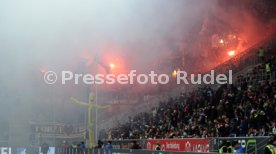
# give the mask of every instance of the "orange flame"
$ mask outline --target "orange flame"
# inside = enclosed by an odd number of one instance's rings
[[[228,55],[230,56],[234,56],[235,54],[235,50],[230,50],[232,51],[228,51]]]

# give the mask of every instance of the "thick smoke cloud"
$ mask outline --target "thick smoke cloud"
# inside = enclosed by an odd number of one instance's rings
[[[124,0],[57,0],[27,0],[21,1],[0,1],[0,8],[0,85],[1,113],[5,113],[0,118],[3,121],[11,121],[23,114],[22,119],[17,119],[17,121],[28,121],[33,115],[42,114],[37,117],[43,119],[44,113],[51,117],[53,106],[58,105],[62,106],[66,109],[58,112],[60,116],[55,118],[60,121],[64,120],[62,116],[82,111],[75,106],[70,104],[69,96],[74,95],[83,100],[86,100],[85,88],[81,87],[48,87],[42,84],[41,69],[56,70],[77,70],[83,58],[88,56],[93,59],[95,55],[112,58],[118,56],[127,69],[147,70],[152,67],[156,69],[155,64],[162,63],[171,59],[175,56],[187,56],[197,57],[202,51],[197,48],[193,48],[193,42],[197,42],[196,38],[201,30],[205,20],[209,22],[208,26],[212,26],[211,22],[213,18],[217,18],[230,25],[236,24],[239,28],[247,24],[244,19],[248,19],[248,24],[257,23],[259,22],[244,11],[242,19],[236,19],[242,13],[237,10],[233,14],[224,10],[218,2],[214,0],[203,1],[199,0],[178,0],[174,1],[162,0],[140,0],[136,1]],[[233,13],[234,7],[228,9]],[[187,65],[194,65],[194,61]],[[252,26],[253,32],[256,28]],[[172,68],[174,64],[167,68]],[[48,108],[43,108],[46,104]],[[14,111],[10,113],[6,112]]]

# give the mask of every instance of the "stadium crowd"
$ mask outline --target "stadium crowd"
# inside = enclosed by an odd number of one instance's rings
[[[176,98],[171,98],[166,101],[160,102],[159,107],[152,109],[152,112],[148,113],[145,112],[129,118],[128,122],[110,130],[109,131],[109,138],[116,139],[137,139],[154,138],[158,139],[163,138],[182,138],[205,137],[217,137],[240,136],[263,136],[272,134],[276,134],[276,85],[275,78],[276,60],[273,55],[264,59],[260,60],[259,63],[252,67],[252,69],[238,76],[233,85],[222,85],[217,89],[205,86],[188,93],[182,93]],[[260,48],[260,53],[264,50]]]

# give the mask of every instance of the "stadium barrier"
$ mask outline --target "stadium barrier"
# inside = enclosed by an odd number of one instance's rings
[[[238,141],[245,150],[248,153],[263,154],[264,149],[271,137],[269,136],[257,136],[253,137],[227,137],[203,138],[197,138],[175,139],[161,139],[155,140],[151,139],[147,140],[137,140],[137,141],[141,146],[144,149],[150,150],[154,150],[155,148],[156,143],[158,142],[161,146],[162,151],[179,152],[183,151],[191,153],[193,152],[196,153],[209,153],[218,153],[219,147],[223,141],[225,142],[229,142],[230,144],[234,141]],[[114,148],[121,149],[126,149],[130,148],[132,140],[115,140],[111,142],[114,146]]]
[[[48,154],[141,154],[167,154],[190,153],[218,153],[219,146],[224,142],[232,143],[234,141],[238,141],[247,153],[260,154],[264,154],[264,149],[271,137],[269,136],[264,136],[260,137],[256,136],[257,137],[228,137],[206,138],[196,138],[174,139],[156,139],[140,140],[136,140],[140,145],[142,149],[130,149],[131,145],[134,140],[116,140],[112,141],[113,149],[110,150],[93,148],[91,149],[87,148],[84,150],[76,148],[68,147],[50,147]],[[27,148],[21,147],[6,147],[0,146],[0,154],[41,154],[40,148],[28,147]],[[161,144],[161,151],[154,150],[157,143]]]
[[[270,136],[256,136],[254,137],[222,137],[214,138],[209,142],[211,149],[210,147],[210,151],[217,152],[218,152],[219,147],[223,142],[227,142],[231,144],[234,141],[238,141],[244,149],[245,149],[246,153],[258,154],[262,154],[264,153],[264,149],[267,144],[271,138]]]
[[[174,152],[170,151],[158,151],[154,150],[136,149],[112,149],[108,150],[104,149],[96,149],[98,148],[91,149],[87,149],[83,151],[84,150],[76,150],[78,149],[70,150],[68,149],[67,153],[65,151],[59,150],[57,147],[57,150],[55,154],[181,154],[179,153],[190,154],[195,154],[199,152],[176,152],[175,150]],[[206,154],[211,154],[213,153],[204,153]],[[201,153],[205,154],[203,153],[205,152],[200,152]]]
[[[136,140],[139,145],[140,145],[142,149],[151,150],[155,150],[157,143],[159,143],[162,151],[166,151],[177,152],[181,151],[192,152],[209,152],[209,139],[205,138],[184,138],[182,139],[154,139],[140,140]],[[118,149],[127,149],[131,148],[132,142],[135,140],[113,140],[112,142],[113,148]]]

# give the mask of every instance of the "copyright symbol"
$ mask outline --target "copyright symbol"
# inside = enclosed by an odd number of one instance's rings
[[[44,82],[47,84],[54,84],[57,80],[57,74],[55,72],[51,71],[48,71],[44,73]]]

